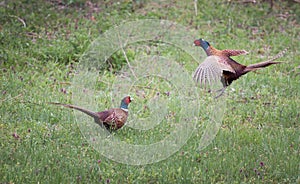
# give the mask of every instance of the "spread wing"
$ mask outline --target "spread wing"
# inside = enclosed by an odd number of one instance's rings
[[[200,86],[204,87],[205,89],[210,88],[214,85],[218,85],[221,80],[222,76],[223,70],[232,72],[236,72],[228,65],[225,64],[227,63],[219,62],[223,59],[221,57],[217,56],[208,56],[198,67],[195,72],[193,77],[196,82],[200,84]]]

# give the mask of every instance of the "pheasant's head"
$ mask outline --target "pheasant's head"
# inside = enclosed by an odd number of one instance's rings
[[[209,47],[210,46],[209,42],[205,41],[205,40],[201,38],[194,41],[194,43],[195,46],[200,46],[206,51]]]
[[[121,102],[120,108],[126,111],[128,110],[128,107],[129,103],[134,99],[129,96],[127,96],[123,98]]]

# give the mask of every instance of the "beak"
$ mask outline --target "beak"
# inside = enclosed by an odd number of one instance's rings
[[[196,46],[194,42],[192,45],[192,46]]]

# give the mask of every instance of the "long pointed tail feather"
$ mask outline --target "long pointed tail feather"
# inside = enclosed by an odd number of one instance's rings
[[[273,61],[284,56],[285,53],[287,52],[288,48],[285,49],[272,58],[266,61],[262,62],[249,65],[245,68],[244,72],[247,73],[247,72],[255,70],[266,67],[270,65],[276,64],[280,64],[282,62],[277,62]]]
[[[64,106],[65,107],[78,110],[96,119],[99,119],[99,115],[95,112],[88,110],[78,106],[67,104],[57,103],[53,102],[49,102],[49,104]]]

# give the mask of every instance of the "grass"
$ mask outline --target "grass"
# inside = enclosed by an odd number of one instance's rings
[[[273,8],[268,1],[261,1],[254,4],[237,1],[197,1],[198,12],[195,16],[194,1],[184,2],[179,1],[161,2],[132,1],[108,2],[86,2],[78,1],[3,1],[0,6],[0,93],[0,132],[1,138],[0,183],[99,183],[299,183],[300,167],[299,94],[300,90],[299,47],[299,3],[292,1],[274,1]],[[227,89],[227,106],[220,131],[210,145],[201,151],[197,151],[202,131],[196,131],[184,146],[177,152],[165,160],[148,165],[134,166],[118,163],[105,157],[92,147],[84,137],[76,123],[74,114],[70,110],[48,105],[46,102],[53,101],[72,103],[74,99],[75,89],[71,88],[80,57],[92,42],[101,34],[115,25],[129,20],[150,19],[165,19],[179,23],[192,30],[218,48],[240,48],[250,51],[250,55],[235,57],[243,64],[255,63],[274,55],[286,47],[290,47],[289,52],[281,60],[285,63],[245,75]],[[99,109],[107,108],[120,102],[112,102],[109,95],[118,70],[126,65],[126,59],[118,52],[111,57],[101,79],[97,79],[97,88],[100,94],[92,99],[100,104]],[[129,142],[152,142],[169,133],[169,124],[162,125],[143,135],[136,131],[126,127],[115,134]],[[184,59],[180,62],[191,74],[196,66],[189,57],[176,50],[149,42],[151,51],[159,47],[163,56],[172,56]],[[171,86],[154,78],[162,93],[172,90]],[[130,47],[125,49],[130,60],[134,58],[137,51]],[[202,109],[200,118],[206,119],[205,113],[210,109]],[[171,101],[169,105],[176,109],[176,101]],[[177,99],[171,95],[163,97],[170,100]],[[152,91],[148,90],[145,95],[153,97]],[[146,102],[138,98],[139,105]],[[204,53],[197,48],[202,58]],[[133,112],[137,107],[132,105]],[[142,80],[139,85],[144,85]]]

